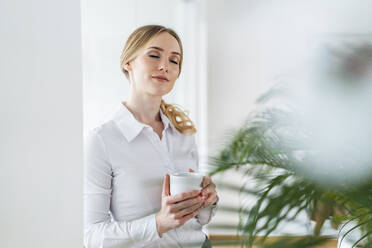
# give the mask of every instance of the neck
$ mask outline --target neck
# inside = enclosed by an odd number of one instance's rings
[[[139,122],[149,125],[161,121],[160,115],[160,111],[161,97],[157,96],[141,95],[132,94],[134,93],[132,91],[129,95],[128,101],[122,103],[129,109],[129,110]]]

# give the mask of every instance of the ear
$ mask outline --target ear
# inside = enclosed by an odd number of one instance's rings
[[[129,62],[124,65],[124,69],[127,71],[131,71],[132,69],[130,62]]]

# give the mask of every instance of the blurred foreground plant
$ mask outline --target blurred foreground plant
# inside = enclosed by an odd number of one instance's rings
[[[216,167],[210,175],[220,173],[233,168],[242,168],[245,172],[245,176],[253,179],[256,184],[255,189],[249,189],[250,194],[256,197],[256,202],[251,206],[241,206],[238,230],[242,237],[241,244],[246,247],[252,247],[253,243],[262,247],[279,248],[292,248],[314,247],[335,237],[319,236],[323,224],[326,219],[330,219],[333,227],[341,230],[347,223],[356,223],[354,227],[345,232],[341,239],[341,243],[348,239],[348,235],[355,229],[360,229],[362,234],[360,238],[354,241],[353,247],[372,247],[372,182],[370,172],[365,168],[372,168],[372,159],[368,153],[361,161],[354,151],[358,146],[343,147],[339,152],[336,159],[327,157],[328,150],[317,149],[310,140],[315,138],[314,130],[302,122],[307,118],[302,118],[304,113],[299,105],[293,104],[288,87],[284,84],[278,84],[257,100],[257,108],[255,112],[251,113],[243,127],[236,131],[231,140],[218,155],[210,159],[210,164]],[[310,219],[317,222],[312,235],[298,238],[285,238],[269,243],[264,241],[281,223],[298,220],[299,213],[307,212]],[[357,180],[348,177],[349,168],[341,180],[332,174],[338,170],[342,171],[346,162],[351,169],[359,163],[364,163],[362,174],[366,175]],[[364,46],[354,49],[351,59],[355,60],[362,55],[371,66],[372,52],[371,46]],[[282,95],[288,102],[279,106],[271,106],[267,104],[270,100]],[[327,163],[336,165],[333,170],[326,169]],[[343,58],[344,64],[353,69],[347,59]],[[370,147],[362,147],[362,152],[367,154]],[[310,173],[312,169],[317,170],[315,174]],[[353,132],[356,130],[342,130],[346,132]],[[256,238],[263,235],[262,239]]]

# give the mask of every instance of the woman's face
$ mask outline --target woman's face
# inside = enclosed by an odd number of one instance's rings
[[[129,73],[131,82],[138,93],[143,93],[156,96],[163,96],[171,91],[179,74],[179,65],[181,53],[179,45],[177,41],[173,36],[166,32],[162,32],[150,40],[144,48],[139,53],[137,57],[125,66]]]

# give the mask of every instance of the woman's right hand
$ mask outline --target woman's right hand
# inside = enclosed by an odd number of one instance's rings
[[[156,215],[156,220],[157,230],[160,237],[164,233],[170,230],[178,227],[182,225],[189,220],[199,214],[203,203],[203,198],[199,195],[201,190],[195,190],[171,196],[170,193],[170,181],[169,174],[166,174],[163,182],[162,199],[162,204],[161,209]]]

